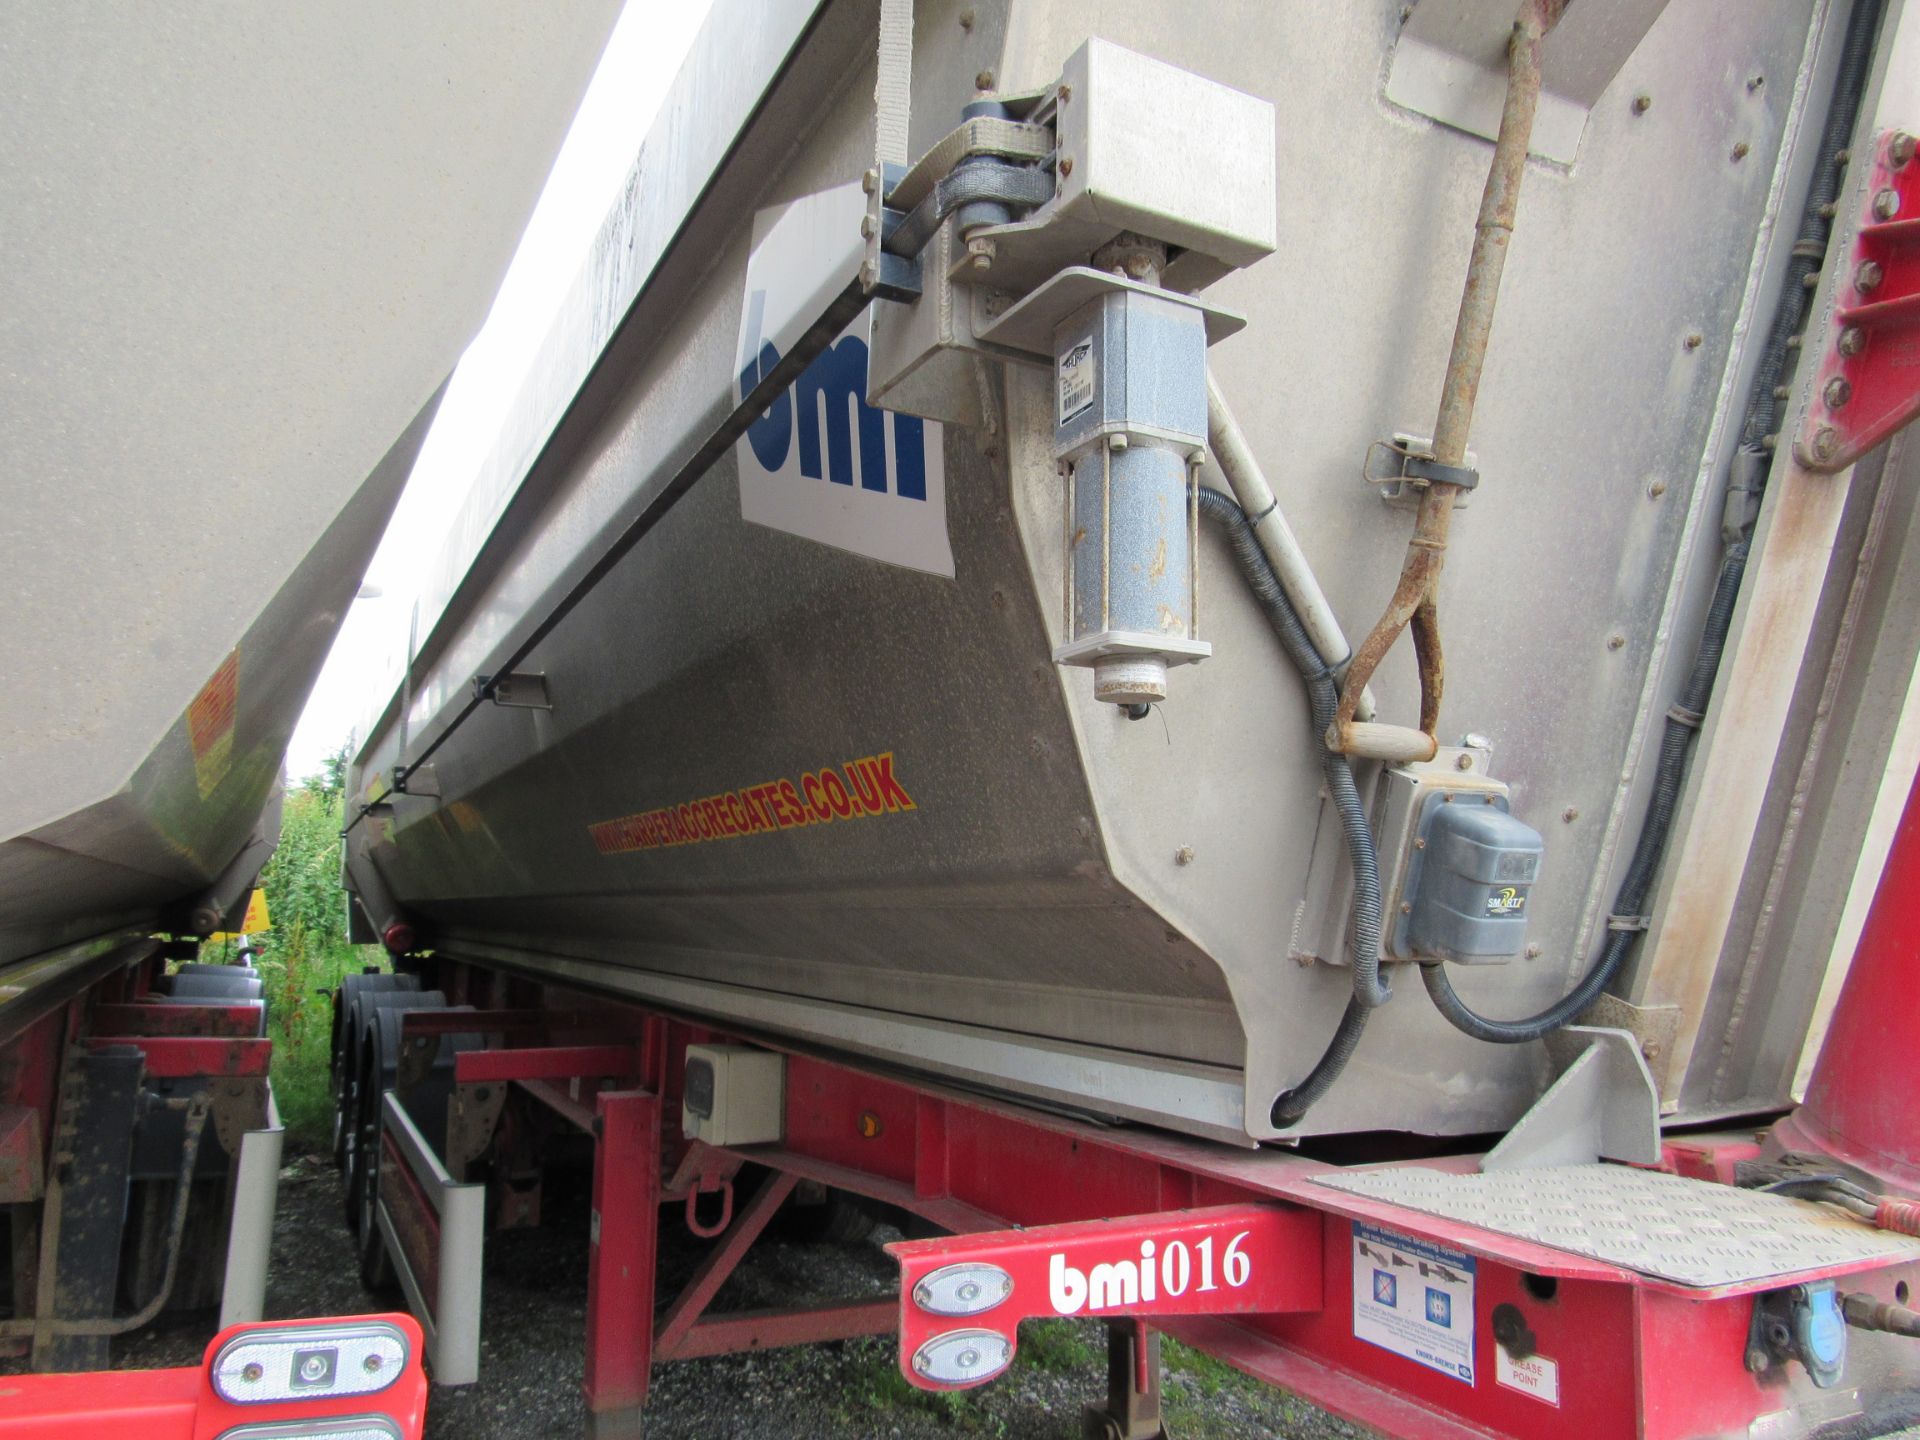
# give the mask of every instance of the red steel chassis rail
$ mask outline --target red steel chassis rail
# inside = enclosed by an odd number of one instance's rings
[[[1108,1434],[1158,1433],[1150,1331],[1162,1330],[1331,1410],[1389,1434],[1428,1440],[1569,1433],[1654,1440],[1735,1433],[1816,1395],[1803,1379],[1750,1374],[1745,1362],[1756,1294],[1844,1274],[1846,1289],[1893,1302],[1920,1288],[1920,1264],[1871,1263],[1710,1289],[1689,1288],[1585,1257],[1315,1184],[1335,1167],[1277,1150],[1240,1150],[1138,1129],[1107,1128],[786,1048],[784,1137],[778,1144],[728,1149],[685,1140],[679,1122],[686,1045],[725,1037],[708,1025],[560,990],[441,956],[436,983],[478,1012],[416,1014],[422,1034],[458,1027],[512,1035],[516,1044],[457,1056],[455,1108],[509,1086],[595,1138],[585,1388],[596,1436],[637,1435],[655,1362],[899,1330],[903,1374],[920,1387],[941,1388],[913,1358],[946,1331],[975,1333],[947,1348],[972,1363],[998,1343],[1011,1355],[1020,1317],[1073,1313],[1110,1319],[1137,1367],[1133,1403]],[[1794,1149],[1831,1137],[1912,1168],[1920,1151],[1920,1117],[1893,1080],[1920,1021],[1920,787],[1899,832],[1812,1091],[1819,1107],[1788,1122]],[[953,1235],[891,1246],[903,1273],[901,1295],[742,1314],[707,1314],[708,1302],[798,1183],[822,1184],[902,1209]],[[1355,1336],[1355,1226],[1473,1258],[1471,1361],[1448,1374]],[[1013,1278],[1009,1301],[977,1320],[935,1318],[912,1300],[915,1285],[942,1267],[987,1262]],[[659,1207],[679,1201],[697,1232],[721,1237],[691,1281],[656,1314]],[[1697,1179],[1729,1181],[1735,1162],[1760,1156],[1767,1135],[1751,1132],[1668,1141],[1662,1168]],[[1494,1312],[1520,1319],[1534,1355],[1551,1361],[1551,1383],[1528,1383],[1525,1350],[1502,1366]],[[1920,1386],[1920,1345],[1874,1336],[1898,1389]],[[528,1017],[544,1008],[576,1030],[542,1046]],[[736,1210],[732,1183],[749,1164],[770,1173]],[[1478,1155],[1420,1161],[1421,1165],[1473,1171]]]

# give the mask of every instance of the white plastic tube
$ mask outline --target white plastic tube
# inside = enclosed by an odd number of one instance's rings
[[[1336,670],[1344,669],[1352,650],[1284,515],[1279,510],[1275,496],[1211,369],[1207,376],[1209,448],[1252,527],[1311,641],[1323,656],[1331,657]],[[1363,691],[1356,711],[1360,719],[1369,719],[1375,711],[1370,689]]]

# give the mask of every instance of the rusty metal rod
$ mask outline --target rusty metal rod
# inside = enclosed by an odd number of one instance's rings
[[[159,1108],[185,1110],[183,1139],[174,1200],[167,1235],[167,1251],[163,1276],[157,1291],[139,1311],[126,1316],[65,1321],[53,1316],[26,1316],[0,1323],[0,1337],[91,1337],[124,1335],[147,1325],[158,1316],[172,1295],[180,1262],[193,1177],[211,1101],[202,1093],[190,1097],[165,1100]]]
[[[1493,157],[1481,203],[1434,432],[1434,458],[1440,465],[1463,465],[1506,254],[1515,219],[1541,83],[1540,44],[1562,15],[1568,0],[1524,0],[1509,40],[1509,83]],[[1402,632],[1412,623],[1421,688],[1420,730],[1435,743],[1445,673],[1436,599],[1458,486],[1433,480],[1423,493],[1398,584],[1379,622],[1356,649],[1345,678],[1336,719],[1326,739],[1330,748],[1349,753],[1356,749],[1355,712],[1362,692]]]

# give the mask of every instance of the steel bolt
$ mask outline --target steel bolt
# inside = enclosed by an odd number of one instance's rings
[[[875,223],[871,214],[862,218],[860,225],[860,233],[863,239],[871,239],[875,232]]]
[[[995,78],[994,73],[990,70],[982,70],[976,75],[975,82],[976,88],[981,91],[990,91],[994,88]]]
[[[1616,631],[1609,635],[1606,642],[1607,648],[1611,651],[1618,651],[1626,645],[1627,639],[1624,634]]]
[[[975,23],[976,18],[975,13],[971,8],[962,11],[958,17],[959,24],[963,30],[971,31]]]
[[[1811,443],[1811,448],[1814,458],[1823,462],[1831,459],[1837,454],[1839,447],[1839,436],[1837,430],[1830,426],[1823,426],[1815,434]]]
[[[1400,914],[1410,914],[1412,907],[1410,902],[1402,902],[1399,907]]]
[[[1851,400],[1852,388],[1850,383],[1844,376],[1833,376],[1826,384],[1823,390],[1823,399],[1828,409],[1836,410],[1845,406]]]
[[[1568,823],[1572,823],[1578,818],[1579,812],[1578,807],[1570,806],[1563,811],[1562,816],[1563,822]]]
[[[1064,104],[1070,101],[1072,94],[1071,86],[1067,84],[1063,84],[1059,87],[1058,94],[1058,102]]]
[[[1417,850],[1424,850],[1427,846],[1427,840],[1423,837],[1416,837],[1414,841],[1414,848]]]
[[[1524,959],[1533,960],[1539,958],[1542,952],[1542,947],[1537,943],[1530,943],[1525,947],[1524,954]]]
[[[371,1375],[381,1370],[383,1366],[383,1358],[378,1354],[369,1354],[363,1362],[363,1369]]]
[[[1838,338],[1837,347],[1840,354],[1849,357],[1857,356],[1865,349],[1866,339],[1863,329],[1856,327],[1846,327]]]
[[[863,193],[870,194],[874,193],[879,183],[879,175],[877,170],[869,169],[863,173],[862,180]]]
[[[1698,332],[1690,332],[1683,340],[1683,348],[1690,352],[1699,348],[1703,343],[1703,335]]]
[[[1631,111],[1636,116],[1644,115],[1650,108],[1653,102],[1650,94],[1642,93],[1634,98],[1631,105]]]
[[[1195,856],[1194,848],[1184,845],[1175,850],[1174,858],[1176,865],[1185,866],[1193,863]]]
[[[1750,152],[1750,146],[1746,141],[1736,142],[1730,153],[1731,160],[1737,162],[1745,158]]]
[[[1890,220],[1896,217],[1900,210],[1900,197],[1897,191],[1886,187],[1876,193],[1873,200],[1872,208],[1874,216],[1883,221]]]
[[[1860,263],[1854,274],[1854,287],[1862,294],[1869,294],[1878,288],[1884,279],[1883,267],[1877,261],[1865,260]]]
[[[1656,1041],[1648,1041],[1641,1046],[1643,1055],[1648,1061],[1656,1061],[1662,1053],[1662,1046]]]
[[[1072,174],[1074,167],[1073,157],[1067,156],[1061,158],[1058,164],[1058,172],[1063,179]]]
[[[264,1368],[258,1363],[249,1363],[241,1370],[241,1378],[247,1382],[257,1382],[264,1376]]]
[[[1888,153],[1889,163],[1895,168],[1903,167],[1914,157],[1916,146],[1916,139],[1913,134],[1905,132],[1897,132],[1889,142]]]
[[[1457,769],[1464,771],[1472,769],[1473,757],[1469,754],[1464,753],[1456,757],[1455,765]]]
[[[1661,479],[1655,479],[1648,484],[1647,493],[1650,499],[1659,499],[1667,492],[1667,482]]]

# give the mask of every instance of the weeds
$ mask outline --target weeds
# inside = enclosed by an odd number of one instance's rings
[[[343,776],[348,750],[344,747],[327,761],[324,772],[301,783],[287,794],[280,844],[261,876],[274,929],[258,940],[262,950],[257,962],[269,1004],[273,1041],[272,1084],[293,1149],[322,1149],[329,1143],[332,1106],[330,1087],[331,991],[344,976],[369,965],[386,965],[381,947],[350,945],[346,933],[346,898],[339,884]]]

